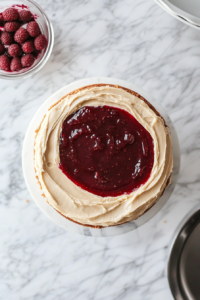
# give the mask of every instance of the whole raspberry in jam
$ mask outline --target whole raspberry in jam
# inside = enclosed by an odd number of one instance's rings
[[[42,34],[40,35],[39,36],[35,38],[34,43],[35,49],[40,51],[44,49],[47,43],[45,36]]]
[[[16,44],[13,44],[9,46],[8,50],[8,54],[13,57],[15,57],[20,56],[22,51],[20,45]]]
[[[24,53],[32,53],[33,52],[35,48],[34,47],[33,41],[31,40],[26,41],[22,46],[22,49]]]
[[[20,10],[19,13],[19,19],[20,21],[25,23],[30,21],[34,18],[33,17],[30,11],[26,10],[22,9],[24,10]]]
[[[9,22],[5,23],[4,27],[5,31],[10,32],[14,32],[20,27],[20,23],[15,21],[13,22]]]
[[[10,66],[10,70],[13,71],[19,71],[23,68],[21,63],[21,59],[18,57],[14,57],[11,62]]]
[[[0,55],[4,54],[5,50],[5,49],[4,45],[0,44]]]
[[[16,31],[16,32],[14,36],[14,40],[18,43],[20,43],[20,44],[25,42],[29,37],[29,35],[26,29],[22,27],[20,28]]]
[[[7,32],[2,32],[1,36],[1,40],[4,45],[9,45],[13,43],[13,35],[11,33]]]
[[[2,13],[4,21],[14,21],[18,19],[19,17],[18,11],[14,8],[9,8],[7,9]]]
[[[31,54],[25,54],[21,59],[22,66],[25,67],[30,67],[34,62],[34,56]]]
[[[27,28],[27,30],[29,34],[31,37],[35,37],[39,35],[40,35],[41,32],[39,27],[38,23],[35,22],[35,21],[31,21],[33,22],[28,23]]]
[[[2,70],[9,71],[10,69],[10,60],[7,55],[4,55],[0,56],[0,69]]]

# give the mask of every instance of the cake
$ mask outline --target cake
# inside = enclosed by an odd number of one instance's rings
[[[173,166],[172,144],[169,130],[163,118],[155,108],[145,99],[137,93],[124,87],[105,84],[96,84],[85,86],[66,95],[53,105],[49,109],[36,132],[34,150],[34,161],[36,176],[44,197],[51,206],[64,217],[78,224],[95,228],[100,228],[119,225],[139,218],[158,201],[170,183]]]

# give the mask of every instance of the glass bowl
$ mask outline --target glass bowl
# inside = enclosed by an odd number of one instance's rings
[[[34,63],[31,67],[25,68],[17,72],[11,72],[0,70],[0,78],[5,79],[13,79],[26,78],[36,73],[37,72],[45,65],[49,58],[51,54],[53,48],[54,40],[54,34],[52,25],[49,19],[42,8],[34,1],[32,0],[0,0],[0,12],[4,11],[7,8],[12,6],[20,9],[20,5],[22,7],[27,7],[35,17],[36,20],[40,27],[42,34],[44,34],[47,40],[47,45],[45,49],[40,52],[39,56],[35,59]]]

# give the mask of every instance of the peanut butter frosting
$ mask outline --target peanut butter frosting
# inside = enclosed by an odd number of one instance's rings
[[[140,96],[121,87],[105,85],[95,85],[83,88],[73,93],[67,95],[50,108],[40,125],[37,131],[34,149],[35,171],[42,190],[50,205],[64,216],[75,222],[85,225],[97,227],[104,227],[118,225],[136,219],[155,204],[159,199],[170,182],[170,179],[173,167],[173,160],[171,139],[169,129],[166,125],[164,120],[148,102]],[[83,189],[72,182],[58,167],[60,161],[59,150],[59,141],[63,123],[67,116],[68,116],[85,105],[90,106],[101,106],[105,105],[119,108],[127,111],[149,132],[154,142],[154,163],[150,177],[145,183],[136,190],[129,194],[125,194],[115,197],[103,197],[95,195]]]

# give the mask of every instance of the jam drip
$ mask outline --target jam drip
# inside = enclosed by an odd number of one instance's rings
[[[60,162],[59,167],[62,171],[70,180],[83,189],[94,194],[105,197],[108,196],[118,196],[124,194],[128,194],[137,189],[149,179],[154,162],[154,146],[152,137],[144,127],[130,114],[126,111],[121,109],[108,106],[101,106],[95,107],[85,106],[67,117],[63,123],[62,128],[59,147],[60,151]]]

